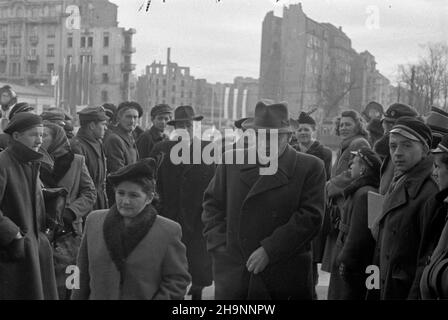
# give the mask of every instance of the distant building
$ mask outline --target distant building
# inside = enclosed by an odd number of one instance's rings
[[[74,113],[77,105],[98,104],[105,102],[117,103],[130,98],[130,74],[135,68],[131,60],[135,50],[132,46],[133,29],[126,30],[118,27],[116,5],[107,0],[73,0],[59,1],[37,0],[30,1],[12,0],[8,1],[0,0],[0,81],[25,85],[56,85],[55,96],[56,101]]]
[[[348,95],[339,96],[350,86],[351,48],[351,41],[341,30],[328,23],[319,23],[306,16],[302,9],[301,3],[283,8],[283,17],[275,17],[272,11],[267,14],[263,22],[261,53],[260,82],[260,98],[288,101],[290,112],[294,115],[298,115],[300,111],[320,107],[337,109],[349,106]]]
[[[370,102],[373,101],[379,102],[385,108],[392,103],[390,99],[390,81],[379,72],[376,68],[376,63],[375,58],[369,51],[365,51],[359,54],[355,52],[353,53],[352,68],[352,72],[351,76],[354,83],[353,89],[350,92],[350,104],[351,108],[360,111]]]
[[[167,48],[167,60],[165,64],[154,61],[151,65],[147,66],[144,74],[139,77],[136,86],[136,99],[143,107],[147,112],[141,124],[145,127],[150,127],[150,122],[149,111],[155,105],[161,103],[165,103],[174,108],[181,105],[190,105],[194,107],[197,113],[204,116],[203,124],[217,126],[224,125],[252,113],[258,98],[258,80],[250,78],[237,77],[232,84],[224,84],[220,83],[212,84],[205,79],[196,79],[190,73],[190,67],[179,66],[177,63],[171,61],[171,49]]]
[[[336,27],[329,23],[319,23],[306,16],[300,3],[283,8],[283,17],[276,17],[273,12],[267,13],[263,22],[261,52],[259,97],[288,102],[289,109],[293,117],[297,116],[300,112],[319,108],[323,119],[335,117],[342,109],[357,108],[370,98],[382,98],[388,95],[384,90],[388,85],[382,76],[376,71],[374,57],[367,52],[360,55],[353,49],[350,38],[343,32],[341,27]],[[369,86],[375,89],[369,91]]]

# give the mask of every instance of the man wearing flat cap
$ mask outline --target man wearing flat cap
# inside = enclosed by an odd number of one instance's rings
[[[132,134],[138,123],[138,118],[142,115],[143,111],[140,105],[135,102],[123,102],[118,107],[116,116],[117,124],[114,128],[109,128],[110,132],[104,140],[104,148],[106,156],[107,169],[108,174],[115,172],[128,165],[135,163],[139,158],[138,152],[133,134]],[[107,194],[110,207],[115,203],[113,187],[107,182]]]
[[[97,199],[93,209],[95,210],[106,209],[108,206],[106,191],[106,160],[105,153],[102,141],[106,129],[106,125],[108,118],[103,107],[99,106],[100,107],[86,107],[78,113],[80,122],[80,128],[71,142],[72,151],[77,154],[83,155],[90,175],[94,183],[97,194]]]
[[[323,163],[315,157],[295,151],[288,143],[293,132],[289,122],[288,108],[285,103],[269,104],[260,101],[256,106],[254,118],[246,120],[242,125],[244,129],[256,131],[258,141],[257,148],[258,159],[255,164],[247,161],[250,148],[244,150],[245,164],[220,164],[204,195],[202,220],[205,226],[204,232],[207,242],[207,249],[212,253],[216,299],[233,300],[256,299],[286,300],[291,299],[313,299],[313,280],[311,242],[320,229],[324,206],[325,171]],[[273,175],[260,175],[266,163],[261,151],[278,160],[278,167]],[[278,144],[277,152],[270,148],[272,141],[260,141],[263,137],[263,129],[268,132],[267,136]],[[260,146],[265,144],[268,150],[260,150]]]
[[[53,255],[51,246],[45,234],[45,207],[39,178],[40,160],[42,156],[38,151],[42,143],[43,129],[42,120],[39,116],[29,113],[19,113],[12,118],[5,130],[11,137],[11,141],[7,149],[0,153],[0,300],[30,300],[57,299],[55,272],[53,264]]]
[[[152,125],[150,129],[145,131],[137,140],[137,146],[139,153],[140,159],[148,158],[152,150],[157,143],[163,141],[168,140],[168,136],[163,133],[167,126],[167,123],[171,120],[173,111],[171,107],[165,104],[160,104],[151,109],[151,117]]]
[[[383,162],[381,169],[381,178],[380,182],[379,193],[383,195],[386,194],[390,184],[392,181],[394,173],[394,164],[391,160],[389,144],[390,131],[400,117],[407,116],[416,118],[419,116],[416,110],[412,107],[408,105],[400,103],[393,103],[387,110],[382,120],[382,124],[384,131],[384,136],[376,142],[373,149],[379,155]]]
[[[31,112],[35,109],[33,107],[29,106],[29,104],[25,102],[26,103],[18,103],[14,105],[11,109],[9,113],[9,121],[11,121],[14,115],[23,112]],[[10,140],[10,135],[9,135],[5,133],[1,133],[0,136],[0,151],[6,149]]]
[[[432,141],[431,129],[421,120],[411,117],[401,117],[395,123],[390,133],[390,139],[389,143],[391,159],[395,168],[394,177],[386,194],[384,200],[382,212],[377,219],[372,231],[377,240],[373,264],[379,266],[380,272],[380,282],[379,299],[388,300],[406,299],[410,297],[412,285],[416,273],[419,247],[423,230],[421,230],[421,222],[426,201],[438,191],[437,185],[432,176],[433,170],[433,157],[429,152]],[[374,291],[368,293],[373,299],[379,293]]]
[[[167,141],[158,142],[150,155],[154,158],[162,153],[166,154],[159,169],[157,180],[157,187],[160,197],[159,213],[163,216],[178,222],[182,227],[183,234],[182,239],[187,248],[187,257],[190,273],[192,277],[192,285],[188,294],[192,296],[192,300],[201,300],[203,288],[212,285],[212,271],[211,258],[206,249],[205,239],[202,234],[203,227],[201,219],[203,194],[213,176],[215,168],[214,164],[205,164],[201,156],[205,147],[209,145],[210,141],[203,141],[193,135],[193,122],[202,120],[203,116],[196,115],[192,106],[178,106],[174,112],[174,119],[167,123],[173,125],[176,130],[184,129],[188,137],[184,136],[185,140]],[[183,156],[183,150],[189,150],[188,163],[174,164],[171,153],[173,148],[181,145],[185,146],[181,152]],[[195,152],[202,153],[194,156]],[[197,157],[200,161],[194,162]]]

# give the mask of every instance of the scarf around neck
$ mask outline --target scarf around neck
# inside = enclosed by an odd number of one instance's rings
[[[122,283],[124,276],[126,260],[137,246],[148,233],[153,225],[157,216],[157,212],[154,207],[150,204],[143,209],[137,216],[133,218],[131,223],[127,226],[125,226],[124,219],[119,212],[116,205],[112,206],[106,216],[103,227],[103,233],[107,249],[112,260],[120,273],[120,283]]]

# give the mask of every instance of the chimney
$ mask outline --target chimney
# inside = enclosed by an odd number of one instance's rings
[[[171,48],[168,48],[167,51],[167,65],[171,64],[170,63],[170,58]]]

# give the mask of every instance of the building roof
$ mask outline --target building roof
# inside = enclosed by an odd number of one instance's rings
[[[16,92],[19,99],[19,101],[21,96],[40,96],[51,97],[52,95],[46,91],[42,89],[30,86],[23,86],[9,83],[1,82],[0,83],[0,87],[2,87],[6,85],[10,85],[15,92]]]

